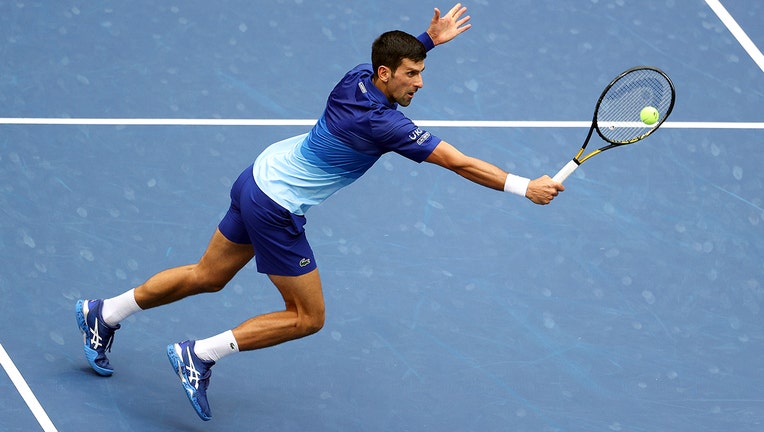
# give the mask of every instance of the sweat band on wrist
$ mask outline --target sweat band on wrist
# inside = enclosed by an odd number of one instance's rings
[[[504,187],[504,191],[512,193],[524,197],[526,193],[530,180],[530,179],[518,176],[512,174],[508,174],[505,183]]]
[[[430,51],[435,45],[428,33],[426,31],[416,37],[421,42],[422,42],[426,49],[426,51]]]

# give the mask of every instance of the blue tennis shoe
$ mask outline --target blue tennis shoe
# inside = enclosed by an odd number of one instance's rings
[[[102,376],[111,376],[114,372],[105,353],[111,350],[115,332],[121,326],[112,327],[103,322],[102,314],[103,300],[98,299],[96,300],[79,300],[76,304],[75,310],[77,323],[83,335],[84,350],[87,361],[95,372]]]
[[[211,374],[211,367],[216,363],[213,361],[202,361],[194,352],[195,341],[186,341],[168,345],[167,354],[170,362],[179,378],[189,400],[201,419],[207,421],[211,419],[211,414],[206,393]]]

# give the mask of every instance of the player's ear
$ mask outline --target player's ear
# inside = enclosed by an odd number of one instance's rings
[[[377,75],[381,81],[387,83],[391,77],[392,73],[391,69],[388,66],[380,65],[377,71]]]

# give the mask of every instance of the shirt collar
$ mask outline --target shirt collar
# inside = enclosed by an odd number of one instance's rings
[[[366,89],[366,92],[372,100],[393,109],[397,109],[398,105],[396,102],[390,102],[380,89],[374,84],[372,80],[371,75],[364,77],[359,84],[363,85],[362,90]]]

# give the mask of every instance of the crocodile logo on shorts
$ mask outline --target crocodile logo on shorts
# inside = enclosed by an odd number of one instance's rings
[[[299,264],[300,267],[304,267],[308,266],[311,262],[311,260],[307,258],[302,258],[299,263]]]

